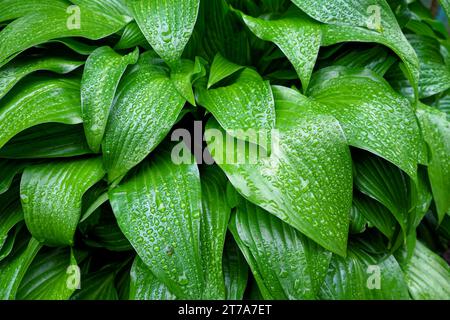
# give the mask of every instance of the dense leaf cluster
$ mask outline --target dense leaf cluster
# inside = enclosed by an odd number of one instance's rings
[[[450,299],[450,268],[445,260],[450,240],[450,37],[447,29],[421,1],[381,0],[0,0],[0,299]],[[262,140],[241,136],[238,130],[277,131],[277,139],[270,138],[265,156],[257,156],[254,162],[222,161],[226,159],[249,159],[252,146],[261,151]],[[183,151],[191,161],[197,150],[214,158],[216,165],[197,161],[175,163],[174,150]],[[175,130],[193,133],[185,149],[171,139]],[[450,1],[441,0],[441,9],[449,16]],[[205,132],[221,133],[224,139],[214,139]],[[198,141],[195,124],[203,124]]]

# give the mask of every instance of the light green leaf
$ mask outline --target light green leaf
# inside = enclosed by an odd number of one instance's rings
[[[51,122],[55,122],[69,124],[76,124],[81,122],[79,81],[74,79],[48,79],[42,78],[28,79],[17,86],[5,97],[0,102],[0,148],[4,146],[9,140],[17,134],[26,129],[39,124]]]
[[[238,143],[225,134],[213,119],[208,122],[205,136],[210,151],[216,161],[225,172],[233,185],[244,197],[275,215],[318,243],[325,248],[338,254],[345,255],[352,194],[352,182],[351,161],[348,147],[339,124],[333,117],[321,115],[308,111],[308,101],[296,103],[278,96],[276,101],[278,138],[272,142],[280,142],[273,149],[269,157],[263,153],[257,156],[257,146],[250,144]],[[280,87],[273,90],[290,92],[289,89]],[[232,141],[231,148],[225,144],[227,139]]]
[[[244,67],[236,64],[226,59],[219,53],[214,57],[211,67],[207,87],[208,89],[214,85],[222,80],[243,69]]]
[[[160,281],[156,278],[148,267],[142,260],[139,256],[136,256],[130,272],[131,277],[130,292],[129,300],[175,300],[176,298],[169,290],[166,285]]]
[[[110,109],[113,101],[116,90],[122,75],[129,64],[136,64],[139,54],[138,49],[127,55],[123,56],[118,54],[108,46],[97,48],[87,59],[81,83],[81,98],[82,114],[86,136],[89,146],[94,152],[99,153],[106,126]]]
[[[113,181],[120,177],[140,162],[162,141],[176,121],[184,105],[185,101],[176,89],[164,68],[155,64],[151,64],[143,54],[140,62],[128,73],[124,77],[118,90],[116,101],[111,111],[102,148],[104,153],[104,161],[108,174],[109,181]]]
[[[395,16],[385,0],[336,0],[332,1],[326,0],[292,0],[296,5],[311,17],[323,23],[322,28],[323,35],[322,44],[327,45],[349,41],[374,42],[382,44],[390,48],[402,59],[406,66],[408,71],[408,77],[417,93],[417,85],[419,77],[419,68],[417,56],[405,37],[402,32]]]
[[[302,83],[303,90],[306,91],[308,87],[310,78],[315,65],[321,42],[322,37],[320,24],[310,18],[297,9],[291,9],[284,15],[279,18],[272,19],[262,18],[256,18],[240,13],[245,23],[256,36],[263,40],[274,42],[283,52],[293,65]]]
[[[417,115],[421,126],[423,136],[428,146],[429,153],[428,172],[432,190],[438,213],[439,221],[443,219],[445,214],[449,212],[450,206],[450,122],[446,119],[446,114],[434,108],[429,107],[423,104],[419,104],[417,111]]]
[[[400,267],[393,256],[379,257],[374,255],[370,255],[364,251],[356,247],[350,247],[346,258],[333,255],[326,279],[321,291],[321,299],[331,300],[409,300],[408,289]]]
[[[268,81],[264,81],[258,73],[252,69],[246,68],[238,75],[236,80],[230,85],[214,89],[198,88],[196,92],[198,104],[204,107],[211,112],[220,124],[230,135],[245,139],[240,136],[240,131],[252,130],[256,132],[262,132],[268,134],[275,126],[275,112],[274,101],[271,88]],[[250,136],[250,141],[255,142]]]
[[[49,158],[57,158],[78,156],[92,153],[86,141],[82,125],[67,125],[52,123],[35,126],[20,133],[14,137],[5,145],[0,150],[0,157],[10,159],[26,159]]]
[[[131,243],[136,251],[158,280],[162,282],[180,299],[200,299],[203,294],[203,280],[202,263],[200,253],[200,219],[202,210],[201,203],[201,189],[199,173],[196,164],[189,165],[185,164],[177,165],[172,162],[170,151],[160,147],[151,158],[142,163],[137,172],[122,184],[110,191],[110,201],[121,230]]]
[[[64,74],[72,71],[84,64],[84,62],[65,58],[46,56],[48,57],[43,57],[28,59],[17,59],[0,69],[0,99],[20,80],[27,75],[36,71],[43,70]]]
[[[53,39],[68,37],[82,37],[94,40],[102,38],[116,32],[125,26],[130,20],[130,18],[116,13],[110,10],[114,5],[99,8],[95,1],[89,1],[81,0],[79,6],[69,4],[67,7],[53,7],[42,10],[34,11],[23,16],[13,21],[0,31],[0,66],[6,63],[10,57],[27,49],[36,45],[41,44]]]
[[[4,260],[0,264],[0,300],[14,300],[19,286],[29,266],[40,249],[42,247],[40,243],[33,238],[31,238],[27,244],[26,242],[17,244],[13,255]]]
[[[195,98],[192,86],[195,81],[205,76],[206,72],[205,66],[206,62],[202,58],[196,57],[195,62],[188,60],[181,60],[181,61],[176,68],[172,69],[170,76],[171,79],[178,91],[190,104],[194,106],[196,105]]]
[[[26,168],[22,176],[21,187],[21,200],[27,226],[33,236],[39,241],[51,245],[72,245],[74,234],[80,218],[81,212],[82,197],[84,193],[104,176],[101,158],[86,159],[62,161],[36,165]]]
[[[399,258],[399,262],[404,274],[409,291],[413,299],[420,300],[450,300],[450,269],[446,261],[434,253],[418,241],[414,253],[410,261],[406,261]]]
[[[442,7],[446,13],[447,16],[450,21],[450,1],[448,0],[439,0],[440,3]]]
[[[185,47],[189,40],[196,22],[200,4],[200,0],[144,0],[138,1],[132,0],[128,0],[127,3],[136,21],[147,40],[156,52],[168,63],[173,65],[180,59]]]
[[[249,265],[257,282],[262,294],[265,299],[314,299],[326,274],[332,253],[326,251],[274,216],[248,202],[247,202],[238,208],[230,223],[230,229]]]
[[[419,130],[413,108],[407,99],[402,97],[389,86],[384,79],[367,69],[363,70],[354,70],[338,66],[323,69],[314,75],[310,85],[309,94],[314,100],[320,103],[316,105],[316,111],[335,116],[341,124],[350,145],[367,150],[384,158],[398,166],[412,177],[416,176],[419,148],[422,142],[420,137]]]
[[[25,1],[19,0],[2,0],[0,4],[0,22],[11,20],[27,15],[31,13],[40,12],[44,12],[54,10],[65,10],[71,4],[67,1],[63,0],[29,0]]]
[[[205,285],[203,299],[225,299],[225,292],[224,277],[222,269],[222,258],[224,247],[226,233],[231,210],[226,201],[226,192],[227,180],[225,175],[216,167],[208,167],[201,172],[202,203],[203,207],[201,221],[201,227],[200,231],[202,263],[205,276]]]
[[[247,286],[248,274],[248,266],[234,239],[233,238],[230,233],[227,233],[224,250],[222,264],[223,262],[223,268],[226,297],[227,300],[243,300],[244,292]]]
[[[41,250],[30,265],[21,282],[17,292],[16,298],[20,300],[67,300],[75,290],[76,283],[71,287],[70,279],[71,275],[69,267],[77,268],[77,264],[75,258],[72,253],[68,248],[61,248],[57,249],[53,249]]]

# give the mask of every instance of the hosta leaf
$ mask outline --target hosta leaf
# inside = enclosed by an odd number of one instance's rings
[[[397,222],[394,217],[388,209],[381,204],[374,200],[373,200],[366,196],[359,194],[354,196],[353,202],[356,207],[361,214],[375,227],[379,230],[390,240],[393,238]]]
[[[148,267],[142,260],[139,256],[136,256],[132,267],[130,272],[131,278],[130,293],[129,300],[175,300],[176,298],[169,290],[166,285],[160,281],[156,278]]]
[[[203,205],[200,236],[201,240],[201,251],[203,262],[202,264],[205,275],[205,285],[203,299],[225,299],[225,295],[224,276],[222,270],[222,258],[224,247],[226,233],[231,210],[226,201],[226,192],[227,180],[225,175],[216,167],[208,167],[201,172],[202,203]]]
[[[226,239],[224,251],[223,260],[222,259],[226,296],[226,300],[242,300],[247,285],[248,275],[248,266],[234,239],[229,232]]]
[[[0,31],[0,66],[4,64],[10,57],[24,50],[36,45],[41,44],[53,39],[67,37],[82,37],[90,39],[99,39],[116,32],[126,25],[131,18],[112,12],[113,4],[101,7],[101,11],[95,1],[89,1],[81,0],[79,6],[74,5],[61,8],[52,7],[45,10],[34,11],[19,18],[7,25],[4,29]]]
[[[399,265],[393,256],[381,257],[370,255],[364,251],[356,247],[349,247],[348,256],[344,258],[334,255],[332,256],[330,267],[320,294],[322,299],[353,300],[405,300],[409,299],[408,291],[406,283]]]
[[[84,62],[80,61],[57,57],[48,57],[43,57],[28,59],[14,60],[0,70],[0,99],[20,80],[27,75],[36,71],[43,70],[65,74],[70,72],[84,64]]]
[[[437,39],[425,36],[413,35],[406,35],[409,41],[415,50],[419,58],[420,76],[419,83],[419,96],[421,99],[429,97],[446,90],[450,87],[450,67],[446,65],[444,60],[440,52],[440,45]],[[412,88],[400,70],[396,70],[396,72],[389,76],[389,80],[396,90],[409,97],[413,97],[414,93]]]
[[[412,177],[416,176],[420,139],[419,130],[413,109],[407,99],[394,92],[382,78],[368,70],[354,70],[343,67],[332,67],[323,69],[314,75],[310,85],[309,95],[320,104],[315,107],[318,111],[335,116],[341,124],[350,145],[367,150],[383,157],[398,166]]]
[[[306,91],[317,57],[321,43],[322,36],[319,24],[302,13],[297,9],[288,11],[284,16],[277,19],[270,19],[256,18],[240,13],[245,23],[256,36],[263,40],[274,42],[283,52],[293,65],[302,83],[303,90]]]
[[[439,0],[440,3],[442,7],[446,13],[446,14],[450,21],[450,1],[448,0]]]
[[[323,36],[322,40],[324,45],[328,45],[347,41],[376,42],[384,45],[395,51],[403,61],[407,67],[410,81],[416,89],[419,77],[418,59],[413,49],[403,34],[393,13],[385,0],[338,0],[334,1],[322,0],[292,0],[296,5],[311,17],[325,24],[322,26]]]
[[[132,48],[138,46],[142,46],[146,47],[145,44],[148,46],[147,42],[139,27],[136,22],[132,21],[125,28],[118,43],[114,46],[114,49],[120,50],[121,49],[127,49]]]
[[[18,133],[26,129],[39,124],[51,122],[55,122],[69,124],[81,123],[80,99],[79,94],[79,81],[72,79],[48,79],[32,79],[22,83],[11,91],[9,95],[0,101],[0,148],[4,146],[8,141]]]
[[[0,195],[6,192],[10,187],[12,183],[15,176],[23,171],[25,167],[27,167],[30,163],[23,161],[15,161],[3,159],[0,159]]]
[[[355,185],[361,192],[383,204],[393,215],[402,228],[405,235],[408,230],[410,211],[410,186],[408,178],[399,168],[380,158],[361,151],[360,153],[354,155],[353,161],[356,173],[355,176]]]
[[[38,241],[33,238],[31,238],[28,243],[20,243],[16,245],[17,247],[13,255],[4,260],[0,264],[0,300],[11,300],[15,299],[16,293],[21,282],[29,266],[40,249],[41,245]]]
[[[5,145],[0,150],[0,157],[10,159],[53,158],[70,157],[92,153],[86,141],[82,125],[66,125],[53,123],[35,126],[20,133],[14,137]]]
[[[3,245],[0,250],[0,262],[9,256],[9,255],[12,251],[18,237],[24,226],[24,223],[18,223],[14,229],[15,230],[11,230],[6,239]]]
[[[366,229],[368,223],[366,219],[358,209],[353,203],[352,208],[350,214],[350,226],[349,230],[350,234],[358,234],[363,233]]]
[[[23,174],[21,184],[21,200],[27,226],[33,236],[39,241],[51,245],[73,245],[73,237],[81,215],[81,200],[84,193],[104,176],[101,158],[86,159],[62,161],[36,165],[26,168]]]
[[[423,135],[428,147],[429,152],[428,173],[434,198],[438,213],[439,219],[441,222],[445,214],[449,212],[450,204],[450,122],[446,119],[446,114],[436,109],[420,104],[417,111],[418,118],[421,126]]]
[[[99,153],[106,126],[109,113],[119,81],[128,64],[132,64],[136,63],[140,52],[137,49],[128,55],[122,56],[118,54],[109,47],[105,46],[97,49],[87,59],[81,83],[81,99],[82,113],[87,141],[91,149],[95,152]]]
[[[400,260],[400,265],[404,273],[407,285],[412,298],[419,300],[450,300],[450,269],[446,261],[431,251],[420,242],[417,242],[414,254],[409,261]]]
[[[250,129],[259,132],[264,132],[269,133],[275,126],[275,112],[274,101],[271,88],[268,81],[264,81],[258,73],[251,69],[245,68],[238,76],[235,82],[230,85],[213,89],[198,88],[197,93],[197,99],[198,103],[212,113],[217,120],[224,129],[233,136],[239,135],[239,130],[246,130]]]
[[[7,239],[9,233],[18,223],[24,219],[22,210],[19,199],[18,200],[19,191],[17,187],[14,187],[9,190],[0,196],[0,250],[1,250]]]
[[[178,92],[168,76],[167,71],[160,66],[150,64],[143,55],[140,62],[128,73],[124,77],[118,91],[115,103],[111,111],[102,148],[104,153],[105,166],[108,172],[108,180],[114,181],[144,159],[164,138],[178,118],[185,101]]]
[[[236,64],[226,59],[219,53],[214,57],[211,67],[207,87],[208,89],[212,86],[231,75],[244,68],[244,67]]]
[[[182,60],[177,67],[172,70],[170,77],[173,83],[179,92],[191,105],[195,106],[196,104],[193,89],[192,87],[194,82],[200,78],[206,76],[206,70],[204,66],[205,62],[203,59],[196,57],[195,62],[188,60]]]
[[[115,278],[115,274],[113,266],[107,266],[101,270],[85,275],[85,277],[82,273],[81,290],[77,290],[70,298],[72,300],[118,300],[118,294],[114,282]]]
[[[140,1],[132,0],[127,0],[127,3],[136,21],[147,40],[156,52],[170,64],[174,64],[181,56],[194,28],[196,21],[200,4],[200,0],[144,0]]]
[[[53,10],[53,9],[60,10],[65,10],[71,4],[65,0],[30,0],[26,1],[16,0],[2,0],[0,4],[0,22],[11,20],[24,16],[28,14],[43,11],[43,12]]]
[[[41,250],[35,258],[27,270],[19,287],[17,293],[16,298],[20,300],[66,300],[71,296],[75,289],[75,285],[71,286],[70,277],[71,275],[69,267],[77,268],[77,264],[72,252],[67,248],[58,248],[60,249]]]
[[[351,50],[346,54],[333,61],[332,64],[335,65],[345,66],[349,68],[355,69],[359,69],[364,68],[370,69],[382,77],[397,60],[397,58],[391,55],[388,49],[378,46],[370,49]]]
[[[177,165],[172,162],[170,152],[163,148],[159,148],[154,156],[142,163],[138,172],[109,193],[112,207],[120,227],[139,255],[156,277],[168,287],[171,292],[181,299],[190,298],[201,298],[203,291],[203,276],[200,252],[200,219],[202,210],[201,205],[201,187],[198,169],[195,164],[189,165],[185,164]]]
[[[257,282],[262,294],[265,299],[314,299],[326,274],[332,253],[326,251],[302,235],[296,230],[262,209],[247,202],[238,208],[230,223],[230,229],[249,265]]]
[[[63,45],[77,53],[81,55],[90,55],[96,48],[97,50],[97,46],[93,46],[74,39],[75,38],[60,38],[62,39],[57,39],[49,41],[48,43],[59,43]]]
[[[208,130],[205,134],[209,150],[220,167],[224,170],[232,184],[244,197],[260,206],[294,227],[327,249],[341,255],[345,255],[351,203],[352,185],[351,163],[349,151],[340,126],[333,117],[320,115],[308,111],[306,104],[280,100],[276,102],[279,137],[274,140],[280,144],[273,149],[270,158],[264,155],[257,157],[247,151],[256,149],[254,145],[233,142],[229,148],[224,141],[229,139],[214,120],[208,121],[207,128],[216,130]]]

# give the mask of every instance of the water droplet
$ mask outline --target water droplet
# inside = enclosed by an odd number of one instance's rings
[[[25,203],[25,204],[29,202],[29,197],[27,195],[23,194],[21,194],[20,197],[23,203]]]

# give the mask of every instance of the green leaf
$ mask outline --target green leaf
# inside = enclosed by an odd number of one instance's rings
[[[27,226],[33,236],[39,241],[51,245],[72,245],[74,234],[80,218],[82,198],[84,193],[104,176],[101,158],[85,159],[53,162],[31,166],[26,168],[23,174],[21,184],[21,200]]]
[[[162,141],[176,121],[184,105],[185,101],[172,83],[164,67],[149,63],[146,56],[141,56],[140,62],[128,73],[124,77],[119,87],[115,103],[111,111],[102,148],[104,153],[104,161],[108,174],[109,181],[113,181],[120,177],[140,162]]]
[[[29,162],[21,161],[15,161],[3,159],[0,159],[0,195],[6,192],[10,187],[12,183],[15,176],[23,171],[25,167],[29,166]]]
[[[92,152],[87,144],[82,125],[67,125],[52,123],[35,126],[20,133],[14,137],[5,145],[0,150],[0,157],[10,159],[55,158],[71,157],[80,155],[91,154]]]
[[[450,21],[450,1],[448,0],[439,0],[439,1],[447,16]]]
[[[368,197],[361,194],[355,194],[354,197],[353,202],[355,206],[358,210],[365,218],[371,224],[379,230],[390,240],[394,239],[393,238],[397,223],[394,217],[388,209],[376,201]]]
[[[330,267],[320,294],[322,299],[333,300],[409,300],[408,289],[403,274],[397,262],[393,256],[381,257],[370,255],[361,249],[349,247],[348,256],[344,258],[334,255],[332,256]]]
[[[196,105],[195,98],[192,86],[193,86],[193,83],[206,75],[206,71],[205,66],[206,62],[202,58],[196,57],[195,62],[188,60],[182,60],[176,68],[172,69],[170,76],[171,79],[178,91],[190,104],[194,106]]]
[[[71,297],[70,300],[118,300],[118,294],[114,284],[115,277],[114,266],[109,265],[104,268],[98,271],[84,275],[82,273],[81,290],[76,291]]]
[[[122,75],[129,64],[136,64],[139,54],[138,49],[127,55],[123,56],[118,54],[108,46],[97,48],[87,59],[81,83],[81,98],[82,114],[86,136],[89,146],[94,152],[99,153],[106,126],[110,109],[113,101],[116,90]]]
[[[200,0],[141,0],[143,1],[128,0],[127,3],[139,27],[149,43],[158,54],[161,57],[168,63],[173,65],[180,59],[185,47],[189,40],[196,22],[200,4]]]
[[[296,230],[262,209],[247,202],[238,208],[230,223],[230,229],[249,265],[257,282],[262,294],[265,299],[314,299],[326,274],[331,255],[331,253],[326,251],[302,235]]]
[[[79,81],[74,79],[46,79],[41,77],[27,80],[14,88],[8,95],[0,101],[0,148],[4,146],[9,140],[17,134],[26,129],[39,124],[51,122],[55,122],[67,124],[76,124],[81,122]]]
[[[384,158],[398,166],[412,177],[416,176],[419,148],[421,142],[419,130],[413,108],[406,98],[401,97],[388,85],[384,79],[369,70],[354,70],[343,67],[331,67],[323,69],[314,75],[310,85],[309,94],[314,100],[320,103],[315,106],[319,112],[335,116],[341,124],[350,145],[367,150]]]
[[[14,254],[1,262],[0,265],[0,300],[11,300],[15,299],[16,293],[21,282],[29,266],[40,249],[42,245],[32,237],[28,243],[18,244]]]
[[[248,266],[244,258],[231,234],[227,233],[222,261],[223,267],[224,279],[226,295],[226,300],[242,300],[247,285],[248,275]]]
[[[446,119],[446,114],[434,108],[429,107],[423,104],[419,104],[417,114],[421,126],[424,139],[427,143],[429,152],[428,167],[428,173],[434,198],[436,205],[440,222],[444,217],[445,213],[448,213],[450,208],[450,122]]]
[[[320,24],[309,18],[297,9],[291,9],[284,15],[277,19],[256,18],[240,13],[245,23],[254,34],[262,40],[274,42],[283,52],[293,65],[302,83],[303,90],[306,91],[308,87],[310,78],[318,55],[322,37],[321,33]]]
[[[216,167],[208,167],[201,172],[202,206],[201,228],[200,231],[202,262],[205,278],[205,285],[203,299],[225,299],[225,292],[224,277],[222,269],[222,258],[224,247],[226,233],[231,210],[226,201],[226,192],[227,180],[225,175]]]
[[[171,292],[181,299],[200,299],[203,294],[203,280],[202,263],[200,253],[200,219],[202,210],[200,177],[196,164],[189,165],[185,164],[177,165],[172,162],[170,152],[160,147],[150,159],[143,162],[136,173],[116,188],[112,189],[109,194],[112,207],[120,227],[139,255],[156,277],[168,287]]]
[[[420,242],[417,242],[415,251],[410,261],[406,261],[400,258],[399,261],[400,265],[404,274],[409,291],[413,299],[420,300],[446,300],[450,299],[450,269],[446,261],[431,251]]]
[[[238,75],[236,80],[230,85],[213,89],[197,88],[197,103],[211,112],[220,124],[230,135],[240,137],[240,131],[245,131],[249,129],[254,131],[268,133],[275,127],[275,112],[274,101],[269,81],[264,81],[258,73],[252,69],[246,68]]]
[[[14,228],[8,235],[3,245],[0,250],[0,262],[9,256],[13,250],[13,248],[20,233],[23,229],[24,225],[24,223],[20,222]]]
[[[176,298],[169,290],[166,285],[157,279],[151,271],[138,255],[136,257],[130,272],[131,277],[130,294],[130,300],[175,300]]]
[[[42,57],[30,59],[17,59],[0,69],[0,99],[20,80],[27,75],[36,71],[43,70],[50,71],[63,74],[68,73],[76,69],[80,66],[84,64],[84,62],[60,57],[56,57],[46,56],[47,57]]]
[[[0,31],[0,66],[4,64],[12,56],[34,46],[57,38],[72,37],[82,37],[94,40],[99,39],[114,33],[121,29],[130,21],[129,17],[124,16],[112,11],[113,4],[110,6],[98,6],[98,1],[87,1],[83,0],[73,2],[80,2],[79,6],[74,5],[63,7],[50,7],[43,10],[33,11],[13,21]],[[104,5],[106,1],[101,1]]]
[[[11,20],[27,15],[31,13],[39,12],[43,11],[44,12],[54,10],[64,10],[71,4],[64,0],[30,0],[26,1],[16,0],[2,0],[0,4],[0,22]]]
[[[400,225],[405,236],[408,231],[410,212],[410,196],[411,192],[409,179],[399,168],[388,162],[380,158],[365,152],[354,153],[353,162],[356,171],[355,178],[355,185],[361,192],[384,205],[392,214]]]
[[[4,193],[0,195],[0,250],[2,249],[7,239],[10,232],[18,223],[24,219],[23,212],[20,203],[18,199],[19,192],[18,187],[14,187]]]
[[[125,28],[118,43],[114,47],[116,50],[133,48],[139,46],[147,47],[148,45],[145,37],[140,30],[136,22],[132,21]]]
[[[244,67],[236,64],[226,59],[219,53],[214,57],[211,67],[207,87],[208,89],[214,85],[222,80],[243,69]]]
[[[279,87],[273,89],[277,91],[276,104],[278,137],[273,141],[278,143],[268,158],[264,153],[257,156],[255,145],[238,143],[225,134],[213,119],[208,122],[205,137],[210,151],[216,161],[225,172],[233,186],[248,200],[260,206],[294,227],[327,249],[345,256],[352,194],[352,184],[351,161],[348,147],[339,124],[333,117],[321,115],[308,111],[307,100],[297,103],[282,97],[281,92],[291,93],[290,89]],[[232,144],[228,146],[225,140],[231,140]]]
[[[374,42],[382,44],[390,48],[402,59],[406,66],[408,71],[408,78],[412,84],[416,91],[419,77],[419,67],[417,57],[413,49],[403,34],[393,13],[385,0],[337,0],[333,1],[323,0],[292,0],[296,5],[311,17],[323,23],[322,28],[323,35],[322,39],[323,45],[329,45],[341,42],[351,41],[366,42]]]
[[[66,248],[58,248],[60,249],[41,250],[30,265],[21,282],[17,292],[16,298],[20,300],[67,300],[75,290],[75,286],[71,287],[70,277],[71,275],[69,267],[77,268],[76,260],[71,251]]]

